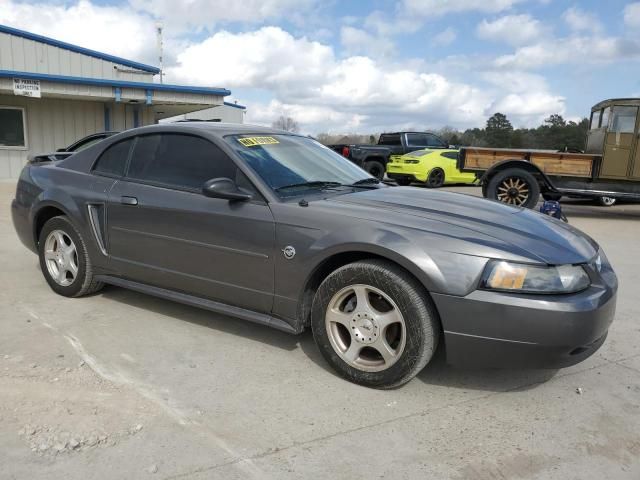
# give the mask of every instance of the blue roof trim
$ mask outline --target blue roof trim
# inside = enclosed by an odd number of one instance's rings
[[[223,105],[228,106],[244,110],[248,107],[234,103],[228,102],[225,101]]]
[[[16,36],[39,42],[96,58],[156,74],[160,74],[160,69],[156,67],[136,62],[119,57],[88,49],[54,39],[4,25],[0,25],[0,33],[5,33]]]
[[[35,73],[6,70],[0,70],[0,78],[12,77],[73,84],[78,84],[98,86],[105,86],[127,88],[133,88],[157,91],[165,91],[196,94],[227,96],[231,94],[229,90],[222,88],[217,88],[175,85],[151,83],[125,81],[79,77]]]

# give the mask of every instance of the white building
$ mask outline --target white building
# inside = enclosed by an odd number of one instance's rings
[[[158,68],[91,50],[13,28],[0,25],[0,178],[17,178],[29,154],[52,152],[92,133],[125,129],[155,123],[161,119],[214,107],[225,106],[224,97],[231,93],[228,89],[161,84],[154,82],[154,76],[160,74]]]
[[[246,113],[246,107],[235,103],[225,102],[221,105],[218,105],[201,110],[183,114],[163,120],[162,122],[170,122],[184,120],[198,120],[214,122],[233,123],[244,123],[244,117]]]

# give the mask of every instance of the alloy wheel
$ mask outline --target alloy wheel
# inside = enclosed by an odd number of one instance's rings
[[[332,347],[339,357],[349,365],[362,371],[373,372],[386,370],[399,360],[405,348],[407,332],[404,317],[395,303],[386,293],[372,286],[360,284],[344,287],[332,297],[325,315],[325,326]]]
[[[76,247],[73,241],[68,234],[61,230],[53,230],[47,237],[45,241],[44,253],[45,263],[50,277],[58,284],[62,286],[68,286],[72,284],[78,275],[78,255]]]
[[[444,173],[441,169],[436,169],[431,172],[431,173],[428,178],[428,182],[429,186],[438,187],[442,186],[444,183]]]

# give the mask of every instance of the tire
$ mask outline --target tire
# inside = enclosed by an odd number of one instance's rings
[[[370,160],[365,162],[364,167],[365,171],[379,180],[383,180],[385,173],[385,167],[383,163],[379,161],[375,160]]]
[[[383,389],[398,387],[409,381],[427,365],[437,348],[440,332],[440,324],[436,310],[431,300],[418,282],[398,266],[384,260],[370,260],[352,263],[337,269],[324,280],[315,295],[312,307],[312,328],[314,339],[323,356],[339,375],[350,381],[364,386]],[[383,350],[387,353],[386,359],[380,354]]]
[[[562,195],[558,193],[557,193],[549,192],[542,193],[543,200],[560,201],[562,197]]]
[[[40,233],[38,247],[41,271],[50,287],[58,294],[68,297],[78,297],[96,292],[102,288],[103,284],[95,280],[92,263],[88,254],[85,242],[81,235],[71,222],[66,216],[58,216],[46,221]]]
[[[429,174],[426,181],[426,187],[431,188],[439,188],[443,186],[445,182],[445,174],[443,170],[439,168],[434,168]]]
[[[612,197],[602,196],[604,197],[599,197],[597,200],[598,205],[605,207],[610,207],[616,204],[617,203],[617,199]]]
[[[412,182],[410,179],[406,178],[398,178],[400,179],[396,179],[397,184],[401,186],[409,186]]]
[[[529,208],[533,208],[537,205],[540,195],[540,187],[536,179],[531,173],[519,168],[511,168],[499,172],[494,175],[489,182],[487,189],[487,198],[493,199],[509,205]]]

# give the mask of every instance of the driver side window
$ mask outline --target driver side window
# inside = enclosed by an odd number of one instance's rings
[[[205,139],[191,135],[175,134],[167,134],[146,135],[138,137],[131,158],[127,174],[128,178],[145,182],[160,184],[181,189],[200,190],[205,182],[210,179],[223,177],[233,179],[239,186],[254,192],[252,185],[234,163],[219,147]]]

